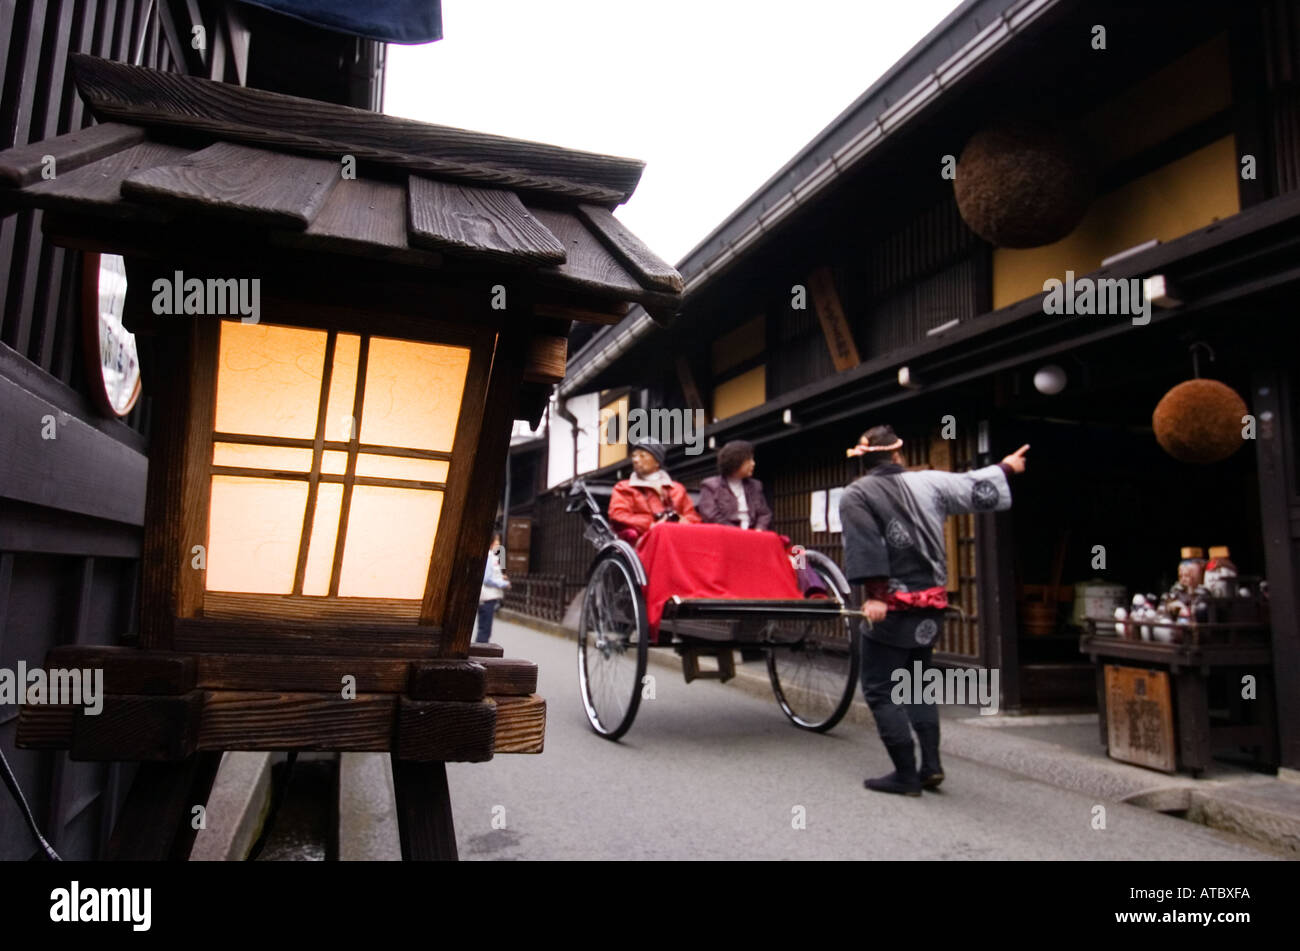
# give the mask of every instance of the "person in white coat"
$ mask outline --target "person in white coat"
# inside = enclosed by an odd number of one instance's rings
[[[495,611],[501,606],[505,590],[511,586],[500,564],[501,546],[500,534],[495,534],[487,557],[477,616],[477,631],[476,642],[484,643],[490,640]]]

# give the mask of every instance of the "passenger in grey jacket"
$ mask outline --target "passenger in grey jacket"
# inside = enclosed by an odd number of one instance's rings
[[[762,483],[753,477],[755,462],[753,445],[746,441],[734,440],[724,445],[718,455],[719,475],[702,480],[697,508],[704,522],[729,525],[762,531],[770,530],[773,516],[763,492]]]
[[[890,426],[877,426],[865,432],[851,454],[862,456],[868,472],[845,489],[840,505],[846,578],[865,587],[863,612],[872,626],[864,634],[861,677],[864,694],[896,772],[864,782],[870,790],[918,796],[923,788],[936,788],[944,778],[939,758],[939,716],[935,704],[896,703],[891,696],[895,670],[912,671],[916,662],[929,669],[933,647],[941,631],[948,590],[944,521],[949,515],[1011,508],[1009,475],[1025,470],[1024,446],[995,465],[963,473],[905,470],[900,450],[903,444]],[[918,774],[911,731],[915,730],[923,757]]]

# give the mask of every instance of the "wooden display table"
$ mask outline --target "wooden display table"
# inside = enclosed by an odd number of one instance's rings
[[[1197,776],[1210,765],[1214,749],[1254,747],[1257,761],[1275,767],[1279,756],[1273,697],[1272,654],[1266,627],[1218,624],[1201,626],[1188,643],[1166,643],[1131,639],[1114,635],[1084,634],[1079,647],[1095,664],[1101,739],[1113,758],[1171,772],[1180,767]],[[1170,687],[1167,702],[1154,693],[1145,703],[1154,705],[1152,719],[1160,715],[1162,703],[1172,704],[1167,712],[1177,741],[1169,743],[1168,756],[1162,758],[1158,738],[1145,750],[1131,749],[1124,736],[1116,736],[1119,727],[1128,726],[1130,735],[1148,736],[1149,731],[1127,721],[1133,709],[1113,710],[1112,695],[1126,688],[1119,681],[1126,670],[1162,671]],[[1218,724],[1211,722],[1210,697],[1211,678],[1226,677],[1226,697],[1231,711],[1230,722]],[[1255,677],[1254,699],[1242,699],[1244,675]],[[1112,668],[1110,691],[1107,686],[1107,667]],[[1253,708],[1252,722],[1240,722]]]

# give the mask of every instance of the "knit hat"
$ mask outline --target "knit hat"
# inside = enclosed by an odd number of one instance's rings
[[[664,462],[666,454],[666,447],[662,444],[652,440],[645,440],[634,445],[633,450],[642,450],[654,457],[658,464],[662,466]]]

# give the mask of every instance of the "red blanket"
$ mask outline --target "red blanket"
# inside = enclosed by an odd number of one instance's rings
[[[706,598],[798,600],[802,597],[791,562],[777,534],[712,524],[661,523],[654,526],[642,542],[639,553],[648,577],[646,597],[651,636],[656,639],[665,603],[674,595],[686,598]]]

